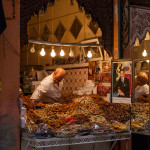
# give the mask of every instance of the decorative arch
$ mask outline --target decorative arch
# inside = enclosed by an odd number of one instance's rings
[[[97,22],[102,31],[102,39],[104,47],[104,49],[106,49],[111,56],[113,52],[113,1],[111,0],[76,0],[79,6],[79,8],[81,11],[84,7],[85,12],[87,15],[91,15],[93,21]],[[52,6],[54,5],[55,1],[56,0],[25,0],[27,1],[21,0],[21,4],[20,9],[21,13],[20,20],[20,36],[21,46],[28,43],[27,28],[27,23],[30,19],[32,15],[36,14],[38,15],[40,9],[44,8],[44,12],[47,8],[47,5]],[[73,2],[72,0],[70,1]]]

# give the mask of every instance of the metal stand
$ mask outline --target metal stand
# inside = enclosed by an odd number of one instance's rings
[[[63,138],[55,138],[41,139],[25,137],[22,137],[22,140],[28,141],[26,147],[26,149],[24,150],[27,150],[28,146],[32,147],[33,148],[39,148],[50,147],[59,146],[72,145],[81,144],[92,143],[105,142],[114,141],[130,139],[130,133],[118,133],[114,134],[108,134],[94,135],[80,136],[76,135],[75,137]]]

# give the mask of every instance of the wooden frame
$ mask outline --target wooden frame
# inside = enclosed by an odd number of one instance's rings
[[[96,39],[93,39],[81,41],[81,44],[99,44],[99,42],[98,38],[94,38]],[[101,47],[99,45],[98,49],[99,53],[100,56],[95,58],[91,58],[89,59],[90,61],[103,60],[103,56]],[[85,59],[87,56],[86,55],[86,51],[89,51],[87,49],[89,48],[85,47],[82,47],[83,52]],[[98,47],[94,47],[93,49],[97,48]]]
[[[31,85],[32,81],[38,81],[30,74],[32,70],[32,68],[36,70],[43,70],[43,66],[41,65],[24,65],[23,68],[23,92],[31,92]]]
[[[146,58],[143,59],[134,59],[133,62],[133,82],[132,86],[133,84],[132,88],[133,86],[132,91],[133,91],[132,96],[132,102],[135,102],[135,98],[134,100],[135,94],[135,83],[134,78],[138,73],[142,71],[142,72],[146,72],[149,77],[150,77],[150,63],[148,67],[145,68],[147,69],[142,69],[142,63],[148,61],[147,64],[148,62],[149,64],[150,60]],[[149,105],[150,103],[150,94],[149,95]],[[150,84],[150,79],[149,81],[149,86]],[[150,93],[150,89],[149,88],[149,93]],[[141,65],[138,65],[139,64]]]

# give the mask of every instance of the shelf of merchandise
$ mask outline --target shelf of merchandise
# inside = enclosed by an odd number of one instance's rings
[[[77,68],[83,68],[88,67],[89,63],[80,63],[76,64],[72,64],[60,65],[46,66],[43,68],[48,71],[51,70],[55,70],[55,69],[60,67],[64,69],[67,69],[72,68],[70,69]]]
[[[58,146],[73,145],[80,144],[93,143],[104,142],[115,141],[122,140],[126,140],[132,138],[129,136],[131,136],[130,132],[125,132],[123,133],[107,134],[91,135],[82,136],[76,135],[75,137],[59,138],[49,138],[41,139],[25,137],[22,137],[22,141],[23,140],[27,142],[25,149],[26,150],[30,147],[35,148],[33,149],[40,148],[51,147]]]

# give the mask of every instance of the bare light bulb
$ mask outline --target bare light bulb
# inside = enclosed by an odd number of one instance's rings
[[[70,57],[74,57],[74,54],[72,48],[70,48],[70,52],[69,55]]]
[[[92,54],[90,50],[89,49],[87,56],[89,58],[93,57],[92,56]]]
[[[40,54],[41,56],[45,56],[46,53],[45,52],[44,48],[42,48]]]
[[[149,60],[146,60],[147,63],[149,63]]]
[[[31,53],[34,53],[35,52],[34,43],[30,50]]]
[[[54,47],[51,52],[51,56],[54,57],[56,56],[56,54],[54,50]]]
[[[142,54],[143,57],[146,57],[147,55],[147,53],[145,49]]]
[[[65,54],[62,48],[61,47],[60,56],[64,56]]]

